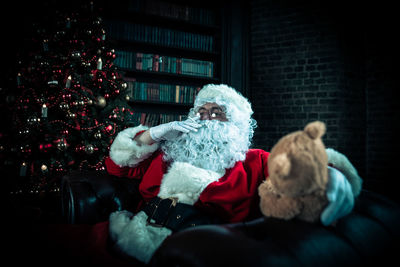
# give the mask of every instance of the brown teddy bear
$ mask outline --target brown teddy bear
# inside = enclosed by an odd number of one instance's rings
[[[303,131],[297,131],[282,137],[272,149],[268,161],[268,168],[269,176],[266,181],[259,186],[258,191],[260,198],[260,207],[263,214],[268,217],[273,217],[288,220],[294,218],[309,222],[315,222],[319,221],[321,213],[328,203],[326,196],[326,189],[328,181],[328,165],[337,169],[343,173],[349,182],[352,188],[353,197],[359,196],[362,185],[362,181],[353,165],[349,161],[346,156],[330,148],[326,150],[321,138],[325,134],[326,128],[324,123],[319,121],[308,123]]]
[[[319,121],[315,121],[307,125],[303,131],[297,131],[289,134],[280,139],[278,143],[272,148],[268,161],[268,166],[269,178],[259,186],[258,192],[261,199],[260,206],[262,212],[265,216],[279,218],[287,220],[291,219],[295,217],[308,222],[315,222],[319,220],[322,211],[328,203],[325,193],[328,180],[328,157],[323,143],[321,138],[326,132],[325,124]]]

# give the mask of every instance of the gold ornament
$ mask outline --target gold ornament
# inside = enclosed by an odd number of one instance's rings
[[[41,167],[41,171],[44,173],[46,173],[48,170],[47,164],[46,166],[44,163]]]
[[[96,105],[102,108],[103,108],[105,107],[107,103],[106,104],[106,100],[103,96],[99,96],[97,97],[97,101]]]

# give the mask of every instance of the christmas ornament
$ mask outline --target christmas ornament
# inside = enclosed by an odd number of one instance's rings
[[[12,94],[6,96],[6,103],[9,104],[13,104],[15,101],[16,100],[15,95],[10,95]]]
[[[48,84],[49,86],[54,88],[55,87],[58,85],[58,81],[56,80],[51,80],[47,82],[49,83]]]
[[[65,151],[67,148],[67,144],[63,138],[62,140],[60,140],[57,144],[57,149],[60,151]]]
[[[69,105],[67,103],[63,102],[62,101],[59,105],[59,108],[64,111],[70,110],[69,109]]]
[[[90,155],[94,153],[95,149],[93,145],[89,144],[87,146],[86,144],[85,151],[86,153]]]
[[[81,53],[79,51],[75,51],[71,53],[71,56],[76,59],[81,57]]]
[[[99,105],[99,107],[103,108],[105,107],[107,103],[105,98],[101,96],[99,96],[97,97],[97,101],[96,103],[98,107]]]
[[[102,132],[98,131],[94,134],[94,138],[97,139],[101,139],[102,137],[101,133]]]
[[[48,168],[47,165],[43,164],[41,167],[41,170],[43,174],[46,174],[48,172]]]
[[[26,177],[23,192],[41,193],[44,189],[56,191],[59,187],[60,177],[67,171],[79,168],[81,169],[104,170],[104,158],[108,155],[109,145],[114,138],[118,129],[126,128],[125,117],[130,116],[120,106],[126,94],[122,91],[129,87],[113,62],[116,56],[115,50],[109,47],[101,18],[97,18],[94,9],[92,14],[60,10],[50,11],[52,16],[47,17],[41,22],[35,25],[28,25],[34,27],[25,40],[31,40],[32,44],[27,43],[21,57],[17,61],[15,74],[13,74],[14,86],[19,90],[10,90],[10,94],[1,90],[6,106],[13,106],[13,126],[9,130],[16,134],[10,134],[10,146],[5,148],[16,165],[17,174]],[[5,142],[2,138],[0,149],[4,149]],[[116,107],[120,107],[117,112],[111,113]],[[15,159],[24,159],[17,163]]]

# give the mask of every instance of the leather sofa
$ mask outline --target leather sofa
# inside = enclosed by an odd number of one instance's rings
[[[387,262],[396,262],[397,249],[400,238],[400,209],[398,204],[379,194],[364,190],[358,198],[353,212],[340,220],[333,226],[325,227],[320,224],[312,224],[296,220],[285,221],[276,219],[262,217],[248,222],[229,224],[200,226],[183,230],[168,237],[154,255],[149,265],[154,266],[311,266],[360,266],[381,265]],[[68,224],[93,224],[97,222],[107,220],[110,213],[115,210],[129,210],[133,211],[140,198],[138,191],[138,181],[115,177],[100,172],[76,172],[63,177],[61,190],[63,216]]]

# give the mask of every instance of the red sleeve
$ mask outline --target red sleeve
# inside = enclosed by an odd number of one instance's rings
[[[105,158],[105,163],[107,171],[109,174],[120,177],[125,177],[135,179],[141,179],[145,173],[156,156],[160,154],[160,152],[154,152],[153,155],[139,163],[137,166],[133,167],[122,167],[114,163],[110,157]]]
[[[111,158],[109,157],[108,156],[105,160],[105,165],[108,173],[112,175],[120,177],[127,176],[127,175],[129,171],[129,167],[121,167],[113,162]]]

